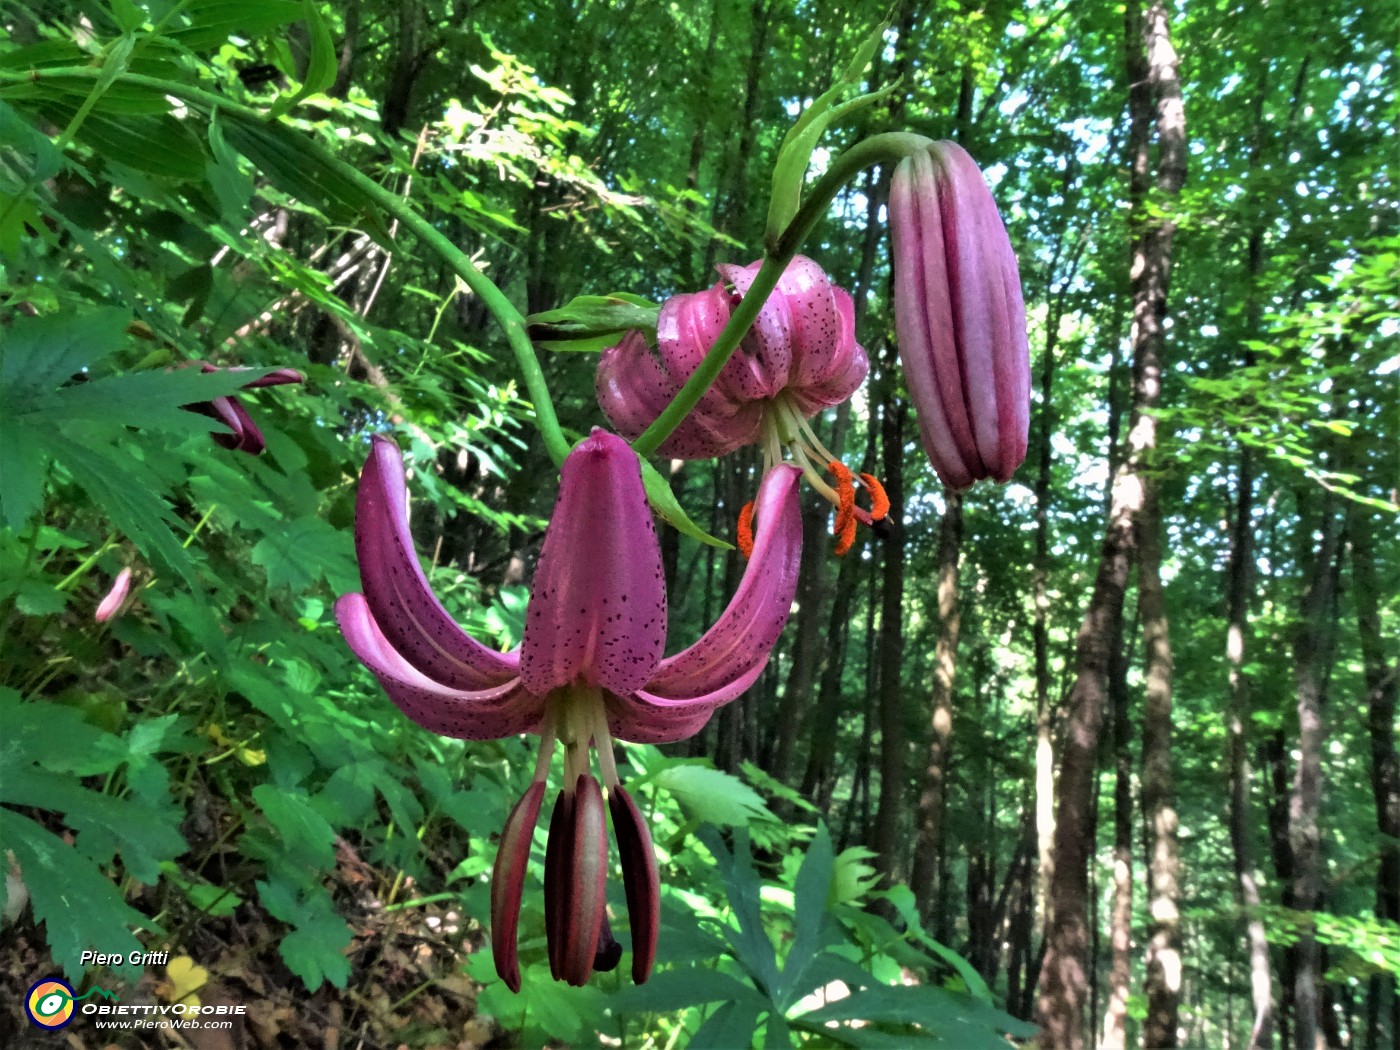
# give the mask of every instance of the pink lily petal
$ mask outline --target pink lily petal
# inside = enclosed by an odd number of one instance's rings
[[[395,443],[376,435],[359,484],[356,507],[355,538],[365,600],[379,629],[403,658],[430,679],[450,690],[483,690],[501,685],[519,673],[517,653],[498,653],[464,633],[435,597],[414,553],[408,519],[408,505],[402,454]]]
[[[299,371],[289,368],[280,368],[246,384],[244,388],[249,389],[288,384],[298,384],[304,382],[304,376]]]
[[[590,437],[574,448],[562,467],[560,491],[536,569],[520,653],[520,675],[527,689],[538,696],[579,681],[618,693],[627,693],[646,684],[662,658],[666,629],[666,599],[660,549],[642,482],[638,458],[623,439],[595,427]]]
[[[788,385],[796,351],[794,345],[796,324],[791,303],[780,278],[777,288],[764,304],[736,354],[730,359],[721,375],[741,397],[747,400],[771,397]],[[747,267],[720,265],[715,267],[725,279],[733,284],[740,297],[746,296],[754,278],[761,267],[760,262]]]
[[[796,590],[802,540],[798,487],[801,471],[790,465],[778,465],[767,472],[755,504],[755,546],[735,595],[720,618],[694,645],[664,660],[643,689],[624,696],[619,690],[609,700],[610,725],[619,738],[633,740],[645,735],[652,742],[683,739],[697,731],[691,716],[702,726],[712,709],[741,695],[761,673],[789,614]]]
[[[451,689],[432,679],[408,662],[382,633],[363,594],[351,593],[339,598],[334,609],[343,636],[362,663],[371,670],[392,701],[413,721],[442,736],[476,740],[496,739],[539,730],[544,712],[544,700],[527,692],[514,677],[494,687],[472,690]]]
[[[641,332],[631,330],[617,345],[603,349],[594,381],[598,402],[609,422],[623,435],[630,439],[638,437],[659,415],[682,384],[669,376],[649,349]],[[746,405],[736,410],[731,406],[707,405],[703,400],[657,450],[659,455],[685,459],[710,458],[721,456],[757,439],[761,416]]]

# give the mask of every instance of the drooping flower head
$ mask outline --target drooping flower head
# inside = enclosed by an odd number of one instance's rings
[[[261,454],[266,449],[263,435],[246,409],[234,394],[214,398],[209,401],[183,406],[189,410],[216,419],[228,426],[232,433],[211,432],[212,438],[222,447],[255,455]],[[301,372],[289,368],[281,368],[243,384],[245,389],[304,382]],[[208,373],[222,371],[238,372],[251,370],[243,367],[222,368],[200,361],[201,372]]]
[[[922,443],[940,479],[959,490],[984,477],[1007,481],[1026,456],[1029,415],[1029,358],[1024,304],[1015,254],[995,203],[974,161],[959,144],[934,141],[899,162],[892,179],[889,202],[894,256],[895,316],[900,356],[920,426]]]
[[[889,506],[876,479],[860,475],[872,496],[872,512],[854,507],[854,476],[817,438],[807,420],[821,410],[845,402],[868,374],[868,357],[855,340],[853,304],[849,293],[833,284],[816,263],[799,254],[788,265],[748,333],[697,406],[657,449],[661,455],[682,459],[721,457],[749,444],[762,446],[766,469],[782,461],[785,448],[813,486],[837,507],[838,554],[851,545],[857,517],[868,522],[883,517]],[[760,271],[761,261],[748,266],[722,265],[717,268],[724,280],[701,292],[675,295],[662,304],[657,321],[657,351],[653,355],[641,331],[630,331],[619,343],[602,351],[596,377],[597,398],[605,415],[623,436],[636,437],[652,423],[699,366]],[[746,525],[752,511],[748,507],[741,517],[740,546],[747,549]],[[834,487],[820,477],[823,468],[836,479]]]
[[[508,653],[495,652],[463,633],[434,596],[412,549],[403,463],[398,447],[376,436],[358,488],[355,532],[364,592],[343,595],[335,608],[346,641],[405,715],[434,732],[464,739],[491,739],[532,732],[542,738],[533,781],[506,821],[493,874],[491,900],[493,952],[498,973],[514,991],[521,987],[515,936],[529,853],[556,744],[565,747],[563,787],[550,820],[545,867],[546,930],[551,971],[556,978],[581,986],[595,969],[612,969],[622,955],[607,922],[604,893],[609,865],[603,791],[614,826],[632,930],[633,979],[640,983],[650,975],[659,921],[658,875],[647,824],[618,778],[611,739],[651,743],[675,742],[698,733],[716,708],[739,697],[760,675],[785,622],[795,593],[801,540],[795,468],[781,465],[768,473],[759,491],[755,548],[734,598],[716,623],[692,646],[663,660],[667,611],[661,556],[635,453],[617,436],[597,429],[569,454],[562,468],[560,491],[536,569],[521,646]],[[598,751],[598,779],[592,773],[590,750]]]

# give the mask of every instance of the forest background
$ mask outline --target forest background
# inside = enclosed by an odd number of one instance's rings
[[[1387,2],[963,3],[596,2],[27,0],[0,5],[0,448],[0,840],[9,866],[0,954],[0,1042],[28,1039],[23,990],[53,973],[142,1002],[246,1002],[245,1045],[705,1045],[1004,1046],[1006,1036],[1060,1046],[1395,1046],[1400,955],[1400,768],[1397,764],[1397,203],[1394,176],[1396,5]],[[658,974],[637,989],[609,974],[578,990],[547,980],[537,881],[522,920],[523,995],[511,996],[482,950],[493,841],[533,764],[524,741],[462,745],[409,724],[345,648],[329,609],[358,582],[351,535],[354,485],[373,432],[392,432],[409,458],[417,544],[449,609],[481,639],[513,645],[556,484],[513,359],[487,308],[412,218],[456,244],[525,313],[548,311],[583,293],[629,292],[656,301],[714,283],[713,264],[758,258],[774,156],[789,126],[888,15],[867,83],[895,90],[826,138],[815,168],[865,133],[905,129],[961,142],[985,169],[1021,262],[1032,348],[1031,454],[1011,484],[945,492],[920,449],[894,346],[883,169],[848,187],[802,249],[852,292],[872,374],[853,402],[817,422],[827,444],[885,480],[897,520],[837,560],[811,493],[798,605],[763,678],[688,745],[624,748],[653,824],[665,886]],[[738,555],[662,527],[674,646],[714,620],[742,570]],[[184,404],[234,392],[238,378],[168,369],[183,360],[300,369],[306,384],[244,394],[267,438],[260,458],[217,447]],[[657,463],[699,529],[729,539],[756,465],[740,454],[716,463]],[[603,421],[592,396],[594,352],[540,351],[563,426],[577,436]],[[80,951],[169,950],[168,967],[84,968]],[[93,614],[123,567],[134,572],[122,613],[99,625]]]

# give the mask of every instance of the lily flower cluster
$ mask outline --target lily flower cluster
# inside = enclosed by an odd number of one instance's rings
[[[652,967],[659,919],[658,875],[647,825],[620,780],[612,750],[613,738],[648,743],[676,742],[698,733],[716,708],[737,698],[758,678],[787,619],[796,588],[802,536],[794,467],[781,465],[767,474],[757,498],[759,521],[753,552],[734,598],[713,626],[693,645],[663,660],[668,608],[660,551],[636,455],[622,438],[596,429],[569,454],[561,470],[560,490],[536,569],[520,647],[508,653],[494,652],[459,629],[434,595],[412,549],[404,468],[397,445],[377,436],[357,492],[355,537],[364,591],[340,597],[335,612],[347,642],[397,706],[415,722],[445,736],[481,740],[536,733],[541,741],[533,782],[508,818],[492,876],[492,950],[498,973],[514,991],[521,987],[515,936],[529,854],[553,753],[564,746],[564,786],[553,807],[545,859],[546,934],[553,977],[581,986],[595,970],[613,969],[621,955],[606,916],[604,892],[609,866],[603,791],[612,817],[632,930],[633,980],[646,981]],[[600,783],[591,770],[590,749],[597,749]]]
[[[802,537],[797,481],[803,477],[836,507],[837,554],[851,547],[858,521],[877,522],[891,509],[877,478],[860,474],[870,508],[855,505],[855,476],[820,442],[808,419],[848,399],[864,380],[870,363],[855,338],[853,301],[810,259],[795,255],[709,389],[657,450],[683,460],[725,455],[750,444],[762,447],[766,469],[756,498],[740,515],[739,545],[749,559],[737,591],[719,619],[692,646],[666,658],[667,603],[660,551],[636,454],[622,438],[597,428],[562,463],[559,492],[535,572],[521,644],[509,653],[494,652],[462,631],[435,597],[412,548],[404,464],[394,442],[376,436],[358,487],[355,534],[363,591],[340,597],[335,615],[351,648],[408,718],[444,736],[480,740],[530,733],[541,737],[532,783],[506,820],[491,881],[491,939],[497,972],[511,989],[520,990],[517,932],[527,867],[554,754],[563,747],[563,783],[550,817],[544,861],[545,925],[552,976],[578,986],[621,961],[605,908],[610,813],[630,919],[633,981],[646,981],[654,963],[659,917],[659,878],[647,824],[620,780],[612,740],[668,744],[699,733],[716,709],[740,697],[760,676],[789,615],[796,589]],[[982,478],[1008,479],[1026,455],[1030,366],[1016,258],[990,193],[972,159],[956,144],[894,135],[902,151],[889,198],[894,250],[895,318],[901,360],[927,453],[944,484],[959,490]],[[705,359],[760,274],[756,264],[718,267],[722,280],[703,291],[672,296],[659,308],[654,352],[641,330],[630,331],[601,355],[595,386],[601,410],[622,435],[635,438],[655,422]],[[210,413],[237,415],[236,400]]]

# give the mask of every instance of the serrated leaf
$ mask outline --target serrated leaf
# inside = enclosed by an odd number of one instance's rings
[[[732,775],[717,769],[699,765],[675,765],[662,770],[656,777],[656,783],[675,797],[692,817],[703,822],[731,826],[746,826],[753,819],[772,816],[761,798],[751,787]]]
[[[193,587],[196,583],[188,554],[170,531],[175,520],[169,508],[141,476],[134,462],[109,447],[79,444],[63,434],[46,433],[43,439],[48,448],[117,528],[124,533],[150,558],[176,573]]]
[[[252,797],[277,832],[281,843],[289,856],[297,863],[313,869],[327,868],[333,863],[335,831],[319,813],[315,811],[304,797],[294,795],[271,784],[261,784],[252,789]]]
[[[833,873],[833,851],[829,833],[824,822],[819,822],[816,834],[810,843],[794,884],[794,916],[795,936],[784,965],[779,989],[774,992],[774,1000],[785,1010],[800,996],[798,991],[806,969],[824,945],[829,924],[828,905]]]
[[[122,954],[143,949],[131,930],[153,926],[147,918],[126,904],[117,889],[93,863],[60,838],[32,821],[0,806],[0,857],[6,850],[12,852],[21,870],[24,884],[29,893],[35,920],[44,924],[49,949],[70,980],[77,981],[82,977],[81,953],[99,944],[103,950]]]
[[[72,314],[52,314],[35,317],[17,316],[0,339],[0,398],[7,402],[5,417],[22,407],[33,394],[46,392],[108,356],[123,344],[130,312],[115,308],[99,308]]]

